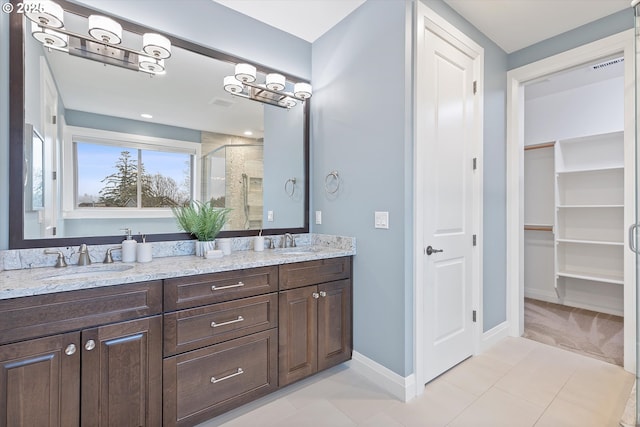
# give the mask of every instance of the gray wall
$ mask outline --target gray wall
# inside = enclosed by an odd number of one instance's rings
[[[312,105],[312,210],[322,210],[324,224],[312,226],[315,232],[352,235],[357,238],[358,253],[354,261],[354,349],[404,377],[413,372],[413,297],[412,156],[413,152],[411,115],[412,95],[411,38],[414,2],[393,2],[372,0],[366,3],[313,44],[313,81],[315,94]],[[432,0],[425,3],[485,48],[484,197],[484,234],[492,239],[485,239],[484,280],[484,331],[506,320],[505,260],[506,256],[505,207],[505,110],[506,54],[440,0]],[[326,194],[323,186],[326,174],[335,168],[342,178],[341,190],[334,196]],[[375,210],[390,212],[390,230],[375,229],[373,223]]]
[[[277,107],[264,105],[264,189],[263,228],[287,228],[304,226],[304,196],[303,192],[306,184],[304,174],[304,148],[300,142],[304,132],[304,107],[300,104],[288,110]],[[285,192],[285,183],[288,179],[296,177],[295,188],[291,197]],[[267,211],[273,211],[273,222],[267,222]],[[291,184],[287,184],[287,191],[291,191]]]
[[[201,131],[197,130],[136,120],[81,111],[67,109],[65,112],[65,120],[67,125],[95,129],[154,137],[199,143],[201,142]]]
[[[508,69],[510,70],[536,61],[571,49],[629,29],[634,27],[634,15],[633,10],[630,6],[629,8],[587,24],[567,32],[512,53],[508,57]]]

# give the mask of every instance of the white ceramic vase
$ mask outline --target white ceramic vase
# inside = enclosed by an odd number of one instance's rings
[[[214,250],[215,248],[215,242],[214,240],[208,241],[202,241],[196,240],[195,245],[195,252],[196,256],[204,257],[205,253],[210,250]]]

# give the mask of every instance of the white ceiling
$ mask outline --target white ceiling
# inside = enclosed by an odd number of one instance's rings
[[[632,15],[630,0],[443,0],[450,6],[508,53],[513,52],[627,8]]]
[[[631,14],[630,0],[443,0],[451,7],[508,53],[510,53],[627,8]],[[213,0],[225,6],[294,35],[312,43],[366,0]]]
[[[218,3],[272,26],[294,35],[302,39],[312,43],[327,31],[334,26],[366,0],[213,0]]]

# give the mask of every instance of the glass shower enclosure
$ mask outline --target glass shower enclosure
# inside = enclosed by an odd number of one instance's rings
[[[262,229],[263,211],[263,193],[264,163],[263,144],[243,144],[241,145],[224,145],[210,152],[203,156],[203,191],[202,200],[211,200],[214,206],[232,208],[226,228],[234,230]]]
[[[635,224],[630,227],[629,232],[629,241],[630,249],[635,252],[636,282],[635,290],[636,324],[636,384],[634,390],[636,395],[635,410],[635,425],[640,427],[640,400],[637,388],[638,384],[640,360],[640,347],[638,343],[640,342],[640,317],[637,312],[640,305],[640,292],[638,291],[640,278],[639,270],[640,262],[640,257],[638,249],[638,229],[640,225],[640,217],[638,214],[638,208],[640,196],[640,177],[638,173],[640,166],[640,157],[638,147],[640,132],[639,108],[640,104],[640,90],[639,86],[640,82],[640,0],[632,0],[631,5],[634,10],[634,21],[635,33],[634,42],[635,56],[634,61],[635,83],[635,168],[636,172],[635,181],[635,199],[634,203],[635,219]]]

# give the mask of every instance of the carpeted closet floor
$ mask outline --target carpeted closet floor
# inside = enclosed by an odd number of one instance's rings
[[[523,337],[565,349],[621,366],[623,365],[623,318],[618,316],[600,313],[588,310],[570,307],[532,299],[525,298],[525,325]]]

